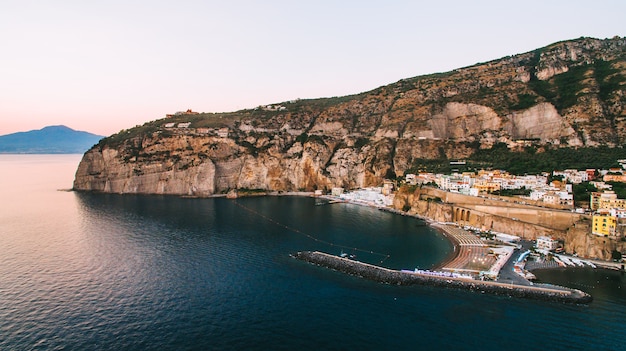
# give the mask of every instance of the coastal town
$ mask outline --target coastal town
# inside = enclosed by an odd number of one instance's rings
[[[539,175],[516,176],[500,170],[441,174],[426,173],[408,174],[399,182],[385,181],[382,186],[346,191],[341,188],[333,188],[330,195],[325,195],[320,191],[315,193],[333,202],[345,202],[368,206],[404,215],[413,215],[424,220],[442,232],[454,245],[454,252],[449,259],[430,269],[402,270],[407,274],[416,274],[434,279],[454,279],[497,282],[522,287],[534,286],[535,275],[531,271],[538,269],[565,267],[585,267],[624,270],[623,252],[618,249],[624,247],[626,220],[626,199],[619,198],[613,187],[617,182],[626,182],[626,160],[618,160],[621,167],[604,170],[591,169],[556,171]],[[587,236],[599,238],[613,248],[610,260],[598,257],[585,257],[575,252],[567,252],[567,235],[558,237],[558,230],[545,230],[546,235],[526,235],[515,231],[521,226],[509,226],[510,230],[495,230],[478,225],[480,215],[473,213],[478,207],[470,207],[468,197],[474,197],[483,208],[491,207],[523,209],[549,211],[554,219],[556,213],[575,216],[577,221],[589,222]],[[455,194],[448,206],[464,202],[463,210],[452,210],[452,220],[441,221],[406,206],[399,211],[397,198],[408,190],[425,190],[429,194]],[[575,198],[574,187],[583,185],[590,190],[584,199]],[[520,214],[521,218],[509,217],[509,221],[518,222],[532,222]],[[439,198],[435,202],[431,196],[428,200],[445,205],[447,201]],[[323,266],[330,258],[319,257]],[[503,196],[506,191],[519,195]],[[526,223],[522,228],[532,226],[532,223]],[[487,206],[488,201],[495,205]],[[458,200],[461,195],[465,200]],[[516,212],[509,210],[507,214]]]
[[[7,350],[359,350],[626,350],[623,327],[626,320],[626,1],[531,1],[508,3],[481,1],[145,1],[30,1],[0,0],[3,33],[2,98],[0,110],[0,351]]]
[[[443,280],[466,280],[502,292],[498,284],[507,284],[523,290],[522,295],[528,293],[528,288],[539,286],[533,271],[561,267],[578,267],[603,268],[624,271],[624,258],[626,251],[626,159],[615,160],[616,167],[605,169],[569,169],[533,174],[516,175],[500,169],[478,169],[470,167],[464,160],[449,161],[450,173],[416,172],[407,171],[402,177],[384,180],[377,186],[362,188],[349,188],[320,186],[299,188],[299,191],[269,191],[261,187],[223,189],[222,193],[210,195],[232,198],[265,195],[290,195],[313,196],[328,203],[349,203],[373,207],[383,211],[420,218],[447,237],[453,245],[453,253],[436,267],[403,269],[400,273],[420,276],[429,282]],[[189,119],[199,113],[190,109],[167,115],[166,121],[156,133],[161,133],[194,137],[212,137],[219,141],[227,139],[237,132],[227,127],[214,126],[192,127]],[[313,259],[315,263],[340,270],[349,266],[349,273],[374,270],[385,276],[395,276],[396,271],[389,272],[383,267],[370,265],[342,252],[338,256],[319,253],[295,255],[306,260]],[[264,111],[283,111],[283,105],[266,105],[256,109]],[[242,122],[237,128],[245,133],[260,129]],[[566,289],[549,287],[548,292],[560,297]],[[579,292],[573,292],[579,302],[587,298]],[[366,275],[380,276],[370,271]],[[354,271],[356,265],[365,265]]]
[[[626,199],[619,198],[610,183],[626,183],[626,160],[618,160],[621,167],[604,170],[591,169],[555,171],[538,175],[516,176],[501,170],[495,170],[446,174],[435,174],[431,173],[409,174],[400,182],[385,181],[381,187],[373,187],[346,192],[341,188],[333,188],[331,194],[335,197],[352,202],[384,207],[393,206],[396,188],[402,185],[412,187],[430,186],[448,192],[482,198],[494,199],[499,201],[569,211],[590,216],[592,220],[591,234],[623,242],[626,235]],[[573,186],[583,183],[597,190],[589,192],[589,197],[579,202],[585,206],[575,206]],[[548,246],[552,249],[563,248],[555,239]],[[495,195],[507,191],[518,191],[516,195],[505,196]]]

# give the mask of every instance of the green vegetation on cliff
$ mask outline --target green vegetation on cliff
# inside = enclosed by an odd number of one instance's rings
[[[617,160],[626,158],[626,148],[610,148],[605,146],[593,148],[549,148],[541,152],[533,147],[528,147],[520,152],[513,151],[507,148],[506,144],[497,143],[490,149],[484,149],[478,150],[466,160],[466,164],[461,166],[457,165],[450,165],[450,159],[418,159],[406,173],[413,173],[419,171],[448,173],[454,170],[459,171],[485,169],[501,169],[517,175],[530,174],[538,174],[555,170],[596,168],[597,169],[607,169],[613,167],[618,167]]]

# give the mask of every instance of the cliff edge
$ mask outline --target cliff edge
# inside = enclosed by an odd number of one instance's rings
[[[478,150],[504,143],[511,149],[530,145],[540,150],[544,147],[569,147],[622,146],[626,140],[626,38],[602,39],[583,38],[556,43],[534,51],[443,73],[407,79],[357,95],[322,99],[288,101],[230,113],[181,114],[153,121],[105,138],[85,154],[76,173],[73,189],[88,191],[208,196],[227,192],[232,189],[260,189],[274,191],[310,191],[335,187],[354,188],[378,185],[385,179],[403,175],[419,159],[459,159],[468,157]]]

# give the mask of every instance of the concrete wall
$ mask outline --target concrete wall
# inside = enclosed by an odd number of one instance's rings
[[[561,210],[549,208],[533,206],[515,202],[517,198],[506,198],[507,202],[491,199],[471,196],[455,193],[446,192],[438,189],[430,188],[424,188],[419,190],[421,199],[436,198],[440,198],[443,202],[448,203],[453,205],[453,215],[450,221],[467,220],[466,211],[479,213],[483,215],[488,214],[498,217],[503,217],[510,220],[523,222],[557,230],[565,230],[570,227],[582,217],[583,215],[566,210]]]
[[[522,208],[530,206],[535,207],[539,207],[547,209],[566,210],[571,210],[571,207],[567,206],[547,204],[541,201],[536,201],[514,197],[490,195],[486,197],[465,195],[463,194],[444,191],[436,188],[429,187],[420,188],[419,190],[421,194],[440,198],[445,202],[459,204],[482,204],[494,206],[517,207],[522,207]]]

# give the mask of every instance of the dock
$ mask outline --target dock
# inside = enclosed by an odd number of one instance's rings
[[[589,304],[592,300],[592,296],[580,290],[550,285],[536,285],[532,286],[509,284],[487,281],[476,280],[464,277],[441,276],[408,271],[398,271],[317,251],[303,251],[290,255],[296,259],[320,266],[385,284],[398,285],[423,285],[467,290],[496,295],[542,300],[547,301],[580,304]]]

